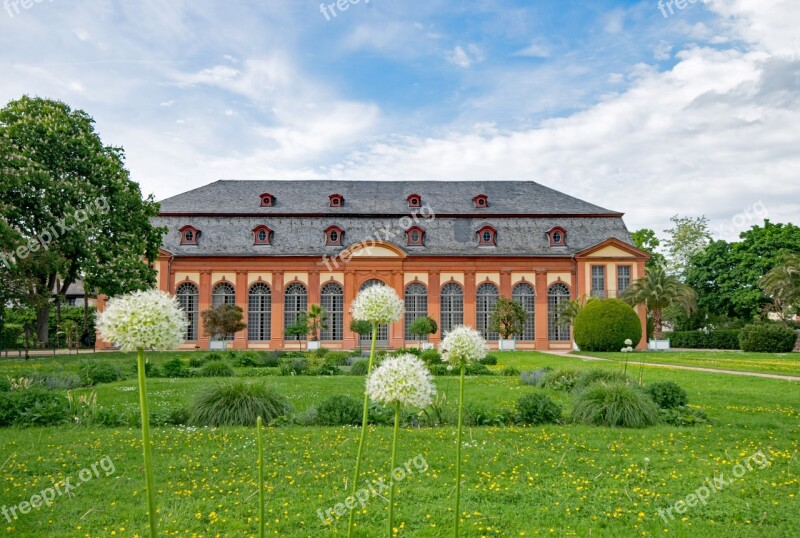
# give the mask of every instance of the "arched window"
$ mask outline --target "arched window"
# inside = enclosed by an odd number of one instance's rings
[[[269,341],[271,337],[271,307],[272,297],[270,287],[265,283],[258,282],[251,287],[249,292],[248,307],[248,341]]]
[[[551,286],[548,291],[548,337],[550,341],[570,341],[570,324],[562,322],[561,317],[561,310],[566,303],[570,300],[570,293],[569,289],[565,284],[557,283]]]
[[[199,230],[192,226],[187,225],[182,227],[179,231],[180,237],[180,245],[197,245],[199,238],[201,234]]]
[[[453,282],[443,285],[441,292],[440,317],[440,334],[443,336],[452,329],[464,323],[464,299],[462,287]]]
[[[428,312],[428,300],[427,289],[423,284],[417,283],[412,283],[405,289],[405,333],[404,337],[406,341],[419,339],[421,335],[415,335],[410,332],[409,327],[416,318],[427,316]],[[427,340],[427,334],[421,340]]]
[[[337,226],[331,226],[325,230],[326,238],[326,246],[341,246],[343,238],[344,232],[342,229]]]
[[[489,203],[488,196],[484,194],[481,194],[473,198],[474,208],[484,208],[488,207]]]
[[[389,331],[388,325],[380,325],[378,331],[377,344],[384,346],[388,345]],[[383,286],[387,285],[383,281],[376,279],[371,279],[363,283],[359,291],[363,291],[374,286]],[[366,335],[362,335],[361,338],[362,345],[367,345],[371,343],[371,334]]]
[[[344,205],[344,198],[342,195],[338,194],[334,194],[329,196],[330,202],[330,207],[338,208],[339,207],[343,207]]]
[[[493,227],[489,226],[485,226],[480,229],[478,233],[479,245],[484,246],[495,246],[497,238],[497,231]]]
[[[512,295],[512,300],[520,304],[526,312],[527,316],[523,333],[515,337],[521,341],[535,341],[535,292],[532,285],[525,283],[520,283],[513,288]]]
[[[550,242],[550,246],[562,246],[566,245],[566,239],[567,233],[565,229],[559,226],[553,228],[547,232],[547,236]]]
[[[273,231],[268,227],[264,225],[260,225],[253,229],[254,239],[254,245],[270,245]]]
[[[273,207],[275,201],[275,197],[270,194],[266,193],[261,195],[261,206],[264,207]]]
[[[484,283],[478,287],[476,294],[476,298],[477,330],[482,333],[485,340],[490,341],[499,339],[499,334],[495,332],[490,332],[491,318],[496,304],[499,297],[499,291],[495,285],[490,283]]]
[[[184,338],[188,341],[196,341],[198,338],[198,312],[199,292],[197,286],[191,283],[183,283],[178,286],[176,292],[180,307],[186,312],[189,322]]]
[[[302,283],[294,282],[286,287],[284,295],[284,328],[288,327],[296,323],[299,316],[306,313],[308,307],[307,300],[307,289]],[[303,341],[307,339],[307,336],[298,337],[296,336],[286,336],[286,339],[295,341],[299,340]]]
[[[321,289],[321,306],[326,311],[328,329],[321,331],[321,341],[342,341],[344,338],[344,294],[342,286],[335,282],[328,282]]]
[[[425,233],[423,229],[417,226],[415,226],[408,229],[406,233],[407,237],[407,245],[412,246],[424,246]]]
[[[215,308],[225,304],[235,304],[235,289],[230,283],[224,282],[214,286],[212,293],[212,307]]]

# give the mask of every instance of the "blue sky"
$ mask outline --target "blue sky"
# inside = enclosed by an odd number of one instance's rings
[[[774,0],[687,0],[683,9],[658,0],[573,2],[365,0],[324,16],[319,1],[103,0],[31,0],[31,4],[0,0],[0,104],[27,94],[60,99],[93,115],[105,143],[125,147],[132,177],[159,199],[220,179],[523,179],[537,181],[603,206],[626,212],[629,228],[665,229],[672,214],[709,215],[718,238],[733,239],[742,228],[769,219],[800,223],[800,49],[796,29],[800,12],[798,2]]]

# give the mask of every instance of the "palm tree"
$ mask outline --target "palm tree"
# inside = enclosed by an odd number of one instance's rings
[[[766,294],[772,299],[775,306],[779,309],[782,314],[793,308],[800,308],[800,255],[796,254],[792,254],[784,258],[782,262],[771,270],[761,279],[760,283]]]
[[[311,333],[311,341],[319,341],[319,333],[329,329],[327,322],[328,320],[327,313],[323,307],[319,305],[311,305],[309,312],[307,315],[309,332]]]
[[[585,294],[584,294],[576,299],[565,302],[557,309],[559,323],[563,326],[568,326],[572,325],[580,312],[588,303],[598,299]]]
[[[654,324],[654,338],[659,339],[663,338],[662,323],[662,315],[663,309],[675,305],[681,306],[689,313],[693,312],[696,307],[697,294],[692,288],[682,282],[677,276],[668,274],[662,265],[646,268],[645,276],[635,281],[630,288],[621,294],[621,299],[632,306],[645,305],[652,316]]]

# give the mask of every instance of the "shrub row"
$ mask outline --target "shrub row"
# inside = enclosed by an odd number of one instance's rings
[[[739,340],[740,330],[713,330],[708,332],[700,331],[678,331],[665,333],[664,337],[670,339],[672,348],[701,349],[738,350],[740,346]]]

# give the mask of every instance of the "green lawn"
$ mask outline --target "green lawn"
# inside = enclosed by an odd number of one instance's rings
[[[645,367],[644,381],[675,380],[689,391],[691,404],[704,408],[715,425],[682,429],[663,426],[637,431],[568,425],[527,428],[469,428],[465,433],[464,536],[800,536],[800,457],[800,384],[783,381]],[[14,505],[107,456],[114,462],[115,474],[91,479],[74,492],[11,523],[0,515],[0,527],[11,536],[142,536],[146,529],[139,432],[132,428],[73,427],[0,430],[0,507]],[[254,536],[256,531],[255,432],[244,428],[206,429],[172,427],[154,429],[156,480],[163,536]],[[316,513],[345,500],[357,443],[357,428],[271,427],[266,436],[270,536],[340,536],[346,533],[346,517],[325,528]],[[454,487],[454,428],[404,429],[398,461],[406,462],[421,454],[428,466],[425,474],[415,473],[399,485],[397,517],[401,536],[447,536],[451,526],[450,500]],[[302,377],[259,377],[289,397],[298,411],[331,394],[361,395],[364,379],[345,376],[328,378]],[[761,449],[771,461],[765,469],[753,465],[741,478],[673,521],[665,523],[657,513],[701,487],[706,479],[722,473],[729,478],[735,465]],[[510,407],[519,396],[539,389],[522,386],[517,377],[496,376],[468,378],[467,398],[497,407]],[[199,388],[215,380],[202,379],[148,380],[154,407],[166,408],[188,402]],[[502,366],[513,365],[522,370],[550,366],[620,368],[614,363],[588,363],[576,358],[530,353],[499,354]],[[373,428],[364,467],[368,479],[388,478],[390,428]],[[133,379],[96,387],[99,406],[135,409],[137,398]],[[81,359],[73,356],[31,362],[0,360],[0,375],[20,374],[33,368],[74,370]],[[386,502],[379,497],[370,499],[358,519],[363,537],[385,534]],[[453,378],[437,378],[438,389],[456,404],[456,384]],[[132,355],[114,354],[95,357],[132,365]],[[571,399],[562,393],[549,394],[567,407]],[[159,354],[157,363],[175,354]]]
[[[800,376],[800,353],[771,354],[763,353],[749,353],[734,351],[719,352],[715,351],[681,351],[679,352],[637,352],[632,354],[620,353],[607,353],[575,352],[581,355],[591,356],[623,362],[626,358],[630,361],[641,361],[662,364],[690,366],[716,369],[776,374],[794,376]]]

